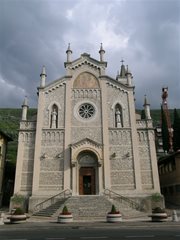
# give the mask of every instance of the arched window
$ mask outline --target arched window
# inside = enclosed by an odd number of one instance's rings
[[[115,109],[115,127],[119,128],[123,127],[123,123],[122,112],[122,108],[120,104],[116,104]]]
[[[52,129],[57,128],[58,128],[58,108],[56,104],[53,104],[51,111],[51,119],[50,128],[54,128]]]

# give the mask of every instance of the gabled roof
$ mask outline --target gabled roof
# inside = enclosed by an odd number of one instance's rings
[[[86,53],[82,53],[84,54],[81,54],[80,58],[73,60],[75,61],[70,62],[66,62],[64,63],[65,67],[70,67],[68,68],[74,69],[80,67],[82,65],[87,64],[91,66],[96,68],[107,67],[107,62],[102,62],[90,57],[90,54]]]
[[[108,84],[116,88],[118,88],[126,92],[130,90],[128,89],[132,89],[132,90],[136,87],[132,86],[129,86],[120,82],[113,78],[107,75],[102,76],[100,77],[107,78],[107,84]]]

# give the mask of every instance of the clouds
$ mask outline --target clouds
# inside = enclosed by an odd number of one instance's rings
[[[30,106],[35,108],[37,105],[36,88],[39,84],[39,76],[43,64],[47,67],[48,82],[52,81],[65,74],[63,64],[66,59],[65,52],[70,41],[73,52],[73,59],[78,58],[82,52],[86,52],[90,53],[92,57],[99,59],[98,51],[101,41],[106,51],[105,57],[108,62],[107,74],[114,78],[120,66],[120,62],[123,57],[134,75],[134,82],[136,86],[136,106],[140,108],[143,104],[143,96],[147,93],[152,108],[159,108],[161,100],[161,89],[164,85],[169,87],[169,104],[171,108],[175,107],[180,108],[179,98],[180,84],[180,48],[179,44],[180,40],[180,2],[177,0],[159,0],[155,1],[141,0],[116,0],[112,1],[94,0],[76,0],[72,1],[68,0],[34,0],[30,1],[24,0],[0,0],[2,7],[0,11],[0,32],[1,36],[0,41],[0,85],[3,90],[8,89],[7,94],[0,94],[0,107],[20,107],[25,95],[28,95]]]

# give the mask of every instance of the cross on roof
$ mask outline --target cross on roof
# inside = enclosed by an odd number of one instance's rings
[[[121,62],[123,66],[124,61],[123,58],[121,61]]]

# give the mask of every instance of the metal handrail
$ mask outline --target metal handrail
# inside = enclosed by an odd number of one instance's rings
[[[70,189],[66,189],[59,193],[41,202],[36,205],[33,210],[33,213],[35,213],[45,208],[46,207],[48,207],[57,202],[57,199],[55,202],[55,199],[60,197],[61,195],[63,199],[65,199],[71,196],[72,196],[72,191]]]
[[[118,196],[120,199],[128,203],[131,208],[141,211],[142,209],[141,205],[127,197],[125,197],[121,195],[120,194],[113,191],[109,189],[105,189],[104,191],[104,195],[106,195],[110,198],[112,198],[112,195]]]

